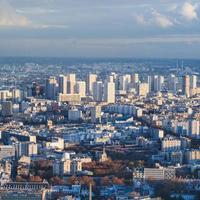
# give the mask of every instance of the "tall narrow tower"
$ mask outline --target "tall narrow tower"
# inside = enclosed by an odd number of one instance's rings
[[[183,78],[182,89],[183,94],[187,97],[190,97],[190,76],[189,75],[185,75]]]

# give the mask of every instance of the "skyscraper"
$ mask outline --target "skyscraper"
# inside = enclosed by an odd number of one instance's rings
[[[138,87],[138,95],[141,96],[145,96],[146,97],[149,92],[149,84],[147,83],[140,83]]]
[[[178,82],[177,78],[174,74],[170,74],[170,76],[168,78],[167,86],[169,91],[174,93],[174,95],[177,91],[177,86]]]
[[[100,81],[96,81],[98,82],[94,82],[93,87],[93,97],[94,101],[101,102],[103,97],[103,83]]]
[[[91,122],[94,123],[100,123],[101,121],[101,106],[95,106],[91,108]]]
[[[131,77],[128,73],[127,75],[123,75],[119,77],[119,89],[127,92],[129,88],[131,81]]]
[[[132,74],[131,77],[131,83],[134,83],[135,84],[139,82],[139,74],[135,73],[136,74]]]
[[[50,77],[50,78],[46,80],[46,97],[49,99],[56,99],[56,97],[58,93],[58,85],[57,81],[55,77]]]
[[[104,87],[104,101],[108,103],[115,103],[115,83],[113,82],[105,82]]]
[[[197,76],[196,75],[192,75],[190,79],[190,89],[194,89],[197,88]]]
[[[185,97],[190,97],[190,76],[189,75],[185,75],[183,78],[182,87],[182,91],[183,95],[187,96]]]
[[[74,94],[75,92],[76,78],[76,74],[68,74],[67,77],[67,94]]]
[[[88,95],[93,95],[93,83],[97,81],[97,75],[95,74],[88,74],[87,79],[87,91],[86,91]]]
[[[60,75],[58,80],[59,88],[59,93],[66,94],[67,90],[67,77],[63,75]]]
[[[75,88],[75,93],[79,94],[80,96],[80,98],[82,98],[86,96],[86,85],[85,81],[77,81]]]
[[[160,76],[157,75],[153,76],[153,81],[152,79],[153,82],[153,86],[152,84],[153,88],[153,91],[157,92],[162,91],[164,84],[164,76]]]

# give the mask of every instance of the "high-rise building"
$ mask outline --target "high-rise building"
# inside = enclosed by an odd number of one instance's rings
[[[108,103],[115,103],[115,83],[113,82],[105,82],[104,87],[104,101]]]
[[[119,90],[126,91],[127,92],[129,88],[131,81],[131,76],[128,74],[124,75],[123,75],[119,77]]]
[[[170,137],[165,137],[162,141],[162,151],[166,152],[179,151],[180,151],[181,147],[181,143],[180,139],[179,139],[172,137],[168,136]]]
[[[147,76],[146,81],[148,83],[149,87],[149,92],[150,92],[154,91],[151,89],[153,89],[152,84],[152,76]]]
[[[192,75],[190,79],[190,89],[194,89],[197,88],[197,76],[196,75]]]
[[[87,90],[86,91],[88,95],[93,95],[93,86],[94,82],[98,81],[97,80],[97,75],[95,74],[88,74],[87,79]]]
[[[191,137],[198,138],[200,135],[200,121],[195,119],[190,119],[188,123],[189,123],[188,130],[188,135]]]
[[[86,95],[86,82],[84,81],[77,81],[75,88],[75,92],[80,95],[80,98],[84,98]]]
[[[59,75],[58,81],[59,87],[59,93],[66,94],[67,90],[67,77],[63,75]]]
[[[7,117],[12,116],[13,112],[13,105],[11,101],[3,101],[2,104],[2,116]]]
[[[91,122],[94,123],[100,123],[101,121],[101,106],[95,106],[91,108]]]
[[[146,97],[149,92],[149,84],[147,83],[140,83],[138,87],[138,95],[141,96],[145,96]]]
[[[22,156],[28,156],[37,155],[38,151],[38,147],[36,143],[31,142],[27,141],[28,142],[19,142],[15,144],[15,147],[16,155],[18,158]]]
[[[169,74],[171,75],[168,77],[167,87],[169,91],[175,94],[177,91],[177,87],[178,81],[177,77],[173,74]]]
[[[131,83],[134,83],[135,84],[139,82],[139,74],[135,73],[136,74],[132,74],[131,77]]]
[[[152,88],[153,86],[152,91],[157,92],[162,91],[164,84],[164,76],[160,76],[157,75],[153,76],[152,83]]]
[[[58,93],[58,85],[57,81],[55,77],[50,77],[50,78],[46,80],[46,97],[49,99],[55,100]]]
[[[93,97],[94,101],[99,102],[101,102],[103,99],[103,83],[100,81],[96,81],[98,82],[94,82],[93,87]]]
[[[183,95],[187,96],[185,97],[190,97],[190,76],[189,75],[185,75],[183,78],[182,87],[182,91]]]
[[[67,94],[74,94],[75,92],[76,78],[76,74],[68,74],[67,77]]]

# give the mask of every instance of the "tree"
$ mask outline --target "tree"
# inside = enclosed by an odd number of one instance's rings
[[[57,176],[53,177],[50,179],[50,182],[54,185],[60,185],[64,184],[64,180],[62,179]]]
[[[16,176],[16,182],[26,182],[26,179],[24,179],[20,176],[18,176],[20,175]]]
[[[68,184],[73,185],[77,183],[78,179],[76,176],[72,176],[68,178],[67,181]]]
[[[42,180],[40,176],[30,176],[29,179],[30,182],[42,182]]]
[[[110,185],[110,180],[108,176],[103,177],[101,179],[101,184],[104,186],[106,186]]]
[[[95,184],[95,182],[94,182],[92,177],[87,176],[83,176],[79,178],[80,184],[89,186],[91,183],[93,187]]]
[[[112,180],[113,184],[119,185],[123,185],[124,183],[124,179],[122,177],[121,179],[117,177],[113,177]]]

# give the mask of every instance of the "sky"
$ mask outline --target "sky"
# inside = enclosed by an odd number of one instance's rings
[[[98,0],[0,0],[0,56],[9,56],[74,57],[122,57],[145,58],[200,58],[200,0]]]

